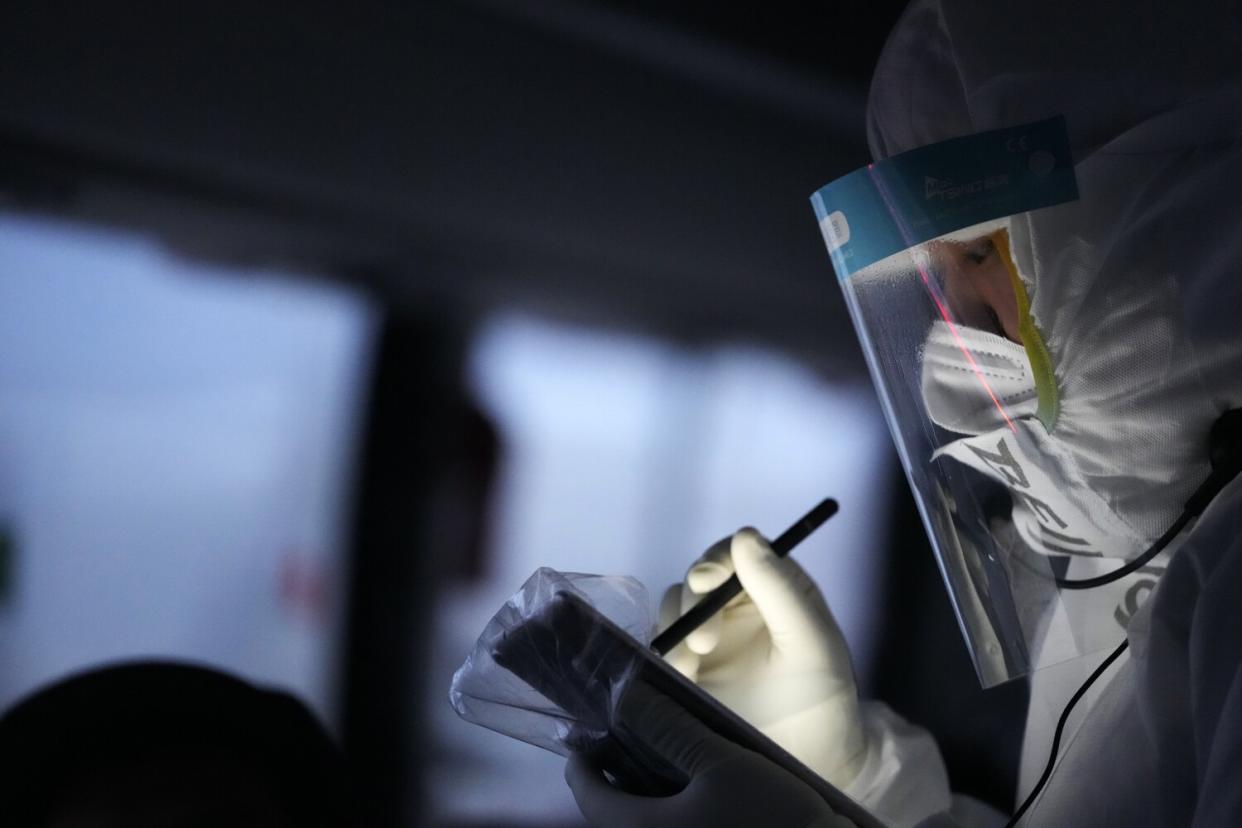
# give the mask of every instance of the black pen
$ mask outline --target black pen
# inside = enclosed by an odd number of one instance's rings
[[[730,600],[743,590],[738,575],[733,574],[730,578],[707,595],[654,639],[650,647],[661,656],[665,655],[688,635],[726,605]],[[833,499],[829,498],[822,501],[771,543],[772,551],[779,557],[785,557],[795,547],[837,512],[839,504]]]

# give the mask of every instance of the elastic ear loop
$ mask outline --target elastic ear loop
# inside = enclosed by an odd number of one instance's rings
[[[1031,365],[1037,393],[1037,417],[1047,432],[1051,432],[1059,416],[1060,402],[1051,357],[1044,340],[1031,315],[1029,298],[1024,283],[1019,275],[1011,254],[1008,230],[1003,228],[990,233],[994,246],[1007,270],[1016,299],[1019,323],[1019,334]]]

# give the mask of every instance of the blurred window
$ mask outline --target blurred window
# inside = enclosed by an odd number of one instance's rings
[[[348,291],[269,271],[253,272],[181,261],[140,237],[13,214],[0,214],[0,665],[0,707],[65,672],[120,657],[169,656],[201,661],[295,691],[330,722],[333,717],[351,463],[376,317],[370,305]]]

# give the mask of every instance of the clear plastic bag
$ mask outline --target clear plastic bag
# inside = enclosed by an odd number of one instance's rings
[[[475,646],[453,677],[449,700],[462,719],[568,757],[571,752],[597,754],[615,750],[615,716],[620,699],[639,665],[631,649],[617,646],[616,638],[588,625],[566,623],[566,615],[557,611],[557,596],[565,592],[578,597],[643,645],[649,644],[653,621],[646,588],[634,578],[566,573],[540,567],[486,625]]]
[[[684,749],[677,744],[677,721],[686,714],[716,733],[778,764],[820,794],[833,809],[859,826],[883,828],[871,815],[753,727],[664,664],[648,647],[653,627],[646,589],[633,578],[559,573],[542,567],[511,597],[487,625],[470,655],[454,676],[449,696],[454,708],[465,720],[562,755],[578,754],[605,771],[616,788],[645,796],[665,796],[681,791],[690,780],[684,768]]]

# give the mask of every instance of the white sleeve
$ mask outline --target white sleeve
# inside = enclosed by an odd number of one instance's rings
[[[906,721],[881,702],[867,701],[860,706],[868,743],[868,753],[860,773],[843,791],[864,806],[891,828],[989,828],[1004,824],[1005,817],[982,802],[951,793],[947,773],[937,745],[929,732]]]

